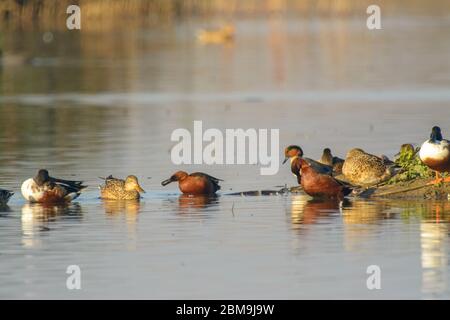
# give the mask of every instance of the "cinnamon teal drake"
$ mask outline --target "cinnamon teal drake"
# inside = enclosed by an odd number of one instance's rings
[[[291,172],[295,175],[300,168],[300,164],[298,160],[300,157],[307,162],[313,167],[315,171],[324,174],[332,175],[333,171],[331,166],[323,164],[319,162],[309,158],[303,157],[303,150],[299,146],[295,145],[291,145],[286,147],[284,152],[285,158],[283,164],[290,160],[291,166]],[[300,181],[297,182],[300,184]]]
[[[356,148],[348,152],[342,168],[342,172],[348,181],[355,185],[364,186],[369,186],[381,183],[389,179],[397,173],[398,171],[391,161],[385,158],[380,157],[364,152],[362,149]]]
[[[342,172],[342,168],[344,161],[345,160],[338,157],[332,155],[331,150],[330,148],[325,148],[321,157],[319,161],[321,163],[328,166],[332,167],[333,173],[336,174],[341,174]]]
[[[23,182],[21,188],[21,192],[24,198],[30,202],[47,203],[64,203],[69,202],[75,199],[80,195],[82,190],[87,187],[83,185],[82,181],[65,180],[57,178],[50,177],[48,171],[44,169],[40,169],[34,178],[30,178]]]
[[[420,149],[419,156],[422,162],[431,169],[435,171],[436,179],[430,183],[434,184],[442,182],[450,182],[450,177],[445,178],[441,178],[440,175],[442,173],[450,172],[450,141],[443,139],[440,127],[434,126],[429,139],[423,143]]]
[[[115,178],[111,175],[104,179],[105,181],[104,185],[99,186],[102,199],[117,200],[135,200],[140,199],[140,193],[146,193],[141,187],[136,176],[132,175],[127,176],[125,180]]]
[[[14,194],[13,192],[7,190],[1,189],[0,190],[0,205],[6,205],[9,200]]]
[[[352,192],[352,188],[344,183],[337,180],[333,177],[329,175],[317,172],[308,162],[301,158],[298,158],[297,162],[299,164],[295,173],[298,178],[301,185],[305,193],[315,198],[332,198],[341,200]]]
[[[215,194],[221,188],[219,185],[219,181],[224,181],[204,173],[198,172],[193,173],[189,174],[183,171],[178,171],[172,175],[169,179],[162,181],[162,185],[164,186],[172,182],[178,181],[180,191],[185,194],[197,195],[202,194]]]

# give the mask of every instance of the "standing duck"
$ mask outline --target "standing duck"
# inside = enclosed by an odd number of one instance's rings
[[[204,173],[198,172],[193,173],[189,174],[183,171],[178,171],[172,175],[169,179],[162,181],[162,185],[164,186],[172,182],[178,181],[180,191],[185,194],[197,195],[202,194],[215,194],[219,189],[220,191],[219,181],[224,181]]]
[[[23,182],[21,189],[22,194],[25,199],[31,202],[46,203],[64,203],[69,202],[77,198],[81,193],[82,190],[88,186],[84,186],[82,181],[76,181],[66,180],[50,177],[48,171],[44,169],[40,169],[34,178],[30,178]]]
[[[386,158],[382,158],[365,152],[362,149],[356,148],[349,151],[342,168],[342,172],[351,183],[362,186],[376,185],[389,179],[396,173],[395,166],[390,163]]]
[[[346,185],[329,175],[320,173],[315,170],[308,162],[301,158],[298,158],[298,169],[295,173],[304,191],[309,195],[315,198],[332,198],[342,200],[346,196],[352,192],[352,188],[350,186]]]
[[[132,175],[127,176],[125,180],[115,178],[111,175],[104,179],[106,184],[99,186],[102,199],[119,200],[135,200],[140,199],[140,192],[145,193],[139,184],[136,176]]]
[[[422,162],[426,165],[431,169],[435,171],[436,179],[430,183],[434,184],[442,182],[450,182],[450,177],[444,178],[440,178],[440,173],[446,172],[450,172],[450,142],[442,138],[441,129],[436,126],[432,128],[430,139],[429,139],[423,143],[420,149],[419,156]]]
[[[342,172],[342,168],[344,161],[344,160],[338,157],[332,155],[330,148],[324,148],[322,156],[319,162],[325,165],[332,167],[333,173],[336,174],[341,174]]]
[[[312,166],[314,170],[320,173],[325,174],[332,175],[333,171],[331,166],[323,164],[319,162],[312,159],[303,157],[303,150],[299,146],[295,145],[291,145],[286,148],[284,153],[285,157],[283,164],[290,160],[291,166],[291,172],[297,176],[298,183],[300,184],[300,177],[295,174],[300,170],[300,166],[299,159],[301,158]]]
[[[7,203],[14,193],[10,191],[2,189],[0,189],[0,205],[6,205]]]

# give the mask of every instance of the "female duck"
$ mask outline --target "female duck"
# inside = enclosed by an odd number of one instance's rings
[[[309,195],[313,197],[326,198],[331,198],[341,200],[346,196],[352,192],[352,188],[347,185],[345,185],[331,176],[326,174],[318,173],[308,162],[301,158],[298,158],[299,169],[296,173],[297,177],[300,177],[300,169],[301,171],[301,179],[299,178],[302,187],[305,192]]]
[[[396,172],[395,167],[388,159],[379,157],[365,152],[362,149],[356,148],[349,151],[342,168],[342,172],[351,183],[362,186],[374,185],[385,181],[392,177]]]
[[[105,184],[100,186],[99,186],[102,199],[119,200],[135,200],[140,199],[140,192],[145,193],[139,184],[136,176],[132,175],[127,176],[125,180],[115,178],[110,175],[105,180]]]
[[[47,203],[62,203],[69,202],[77,198],[81,193],[82,190],[88,186],[84,186],[82,181],[76,181],[66,180],[50,177],[48,171],[42,168],[35,177],[24,181],[21,187],[21,191],[24,198],[30,202]]]
[[[215,194],[221,188],[218,182],[223,180],[213,177],[204,173],[199,172],[188,174],[183,171],[178,171],[169,178],[161,183],[164,186],[172,182],[178,181],[180,191],[185,194],[197,195],[202,194]]]
[[[450,177],[443,179],[440,177],[440,173],[446,172],[450,172],[450,142],[442,138],[441,129],[435,125],[432,130],[429,140],[425,141],[422,145],[420,149],[419,156],[422,162],[426,165],[431,169],[435,171],[436,175],[436,179],[430,183],[435,184],[441,182],[450,182]]]
[[[322,156],[319,162],[325,165],[327,165],[333,168],[333,173],[337,174],[341,174],[342,172],[342,168],[344,161],[344,160],[338,157],[332,155],[330,148],[324,148]]]
[[[10,191],[6,190],[0,189],[0,205],[6,205],[7,203],[14,193]]]

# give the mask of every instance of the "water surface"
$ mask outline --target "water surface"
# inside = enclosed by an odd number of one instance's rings
[[[0,185],[16,192],[8,207],[0,208],[0,298],[182,298],[449,298],[448,267],[450,207],[448,202],[350,200],[343,204],[313,201],[302,195],[240,197],[228,195],[234,191],[273,189],[296,184],[286,165],[274,176],[259,176],[259,165],[212,166],[182,166],[186,171],[201,170],[225,180],[218,198],[192,198],[181,196],[174,183],[164,188],[159,183],[180,168],[170,163],[171,133],[176,128],[192,129],[194,119],[203,121],[204,128],[280,128],[280,147],[293,143],[301,145],[307,155],[317,159],[325,146],[341,157],[354,146],[376,154],[394,155],[403,142],[424,142],[432,125],[439,124],[450,137],[450,19],[404,17],[384,20],[382,31],[367,31],[364,20],[350,19],[283,20],[279,19],[238,21],[236,42],[222,45],[202,45],[195,42],[194,32],[206,23],[188,21],[169,27],[107,33],[54,33],[52,42],[43,42],[43,32],[19,32],[3,34],[3,56],[0,66]],[[20,197],[19,184],[42,167],[48,168],[52,175],[83,180],[90,186],[76,202],[66,207],[29,205]],[[98,199],[98,177],[111,174],[116,176],[137,175],[147,192],[140,202],[103,202]],[[82,272],[82,290],[66,290],[66,269],[68,265],[80,265]],[[367,290],[367,266],[379,265],[382,277],[381,290]]]

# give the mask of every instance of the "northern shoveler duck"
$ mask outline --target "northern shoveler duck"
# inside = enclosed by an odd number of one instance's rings
[[[450,182],[450,177],[444,178],[440,178],[440,173],[450,172],[450,141],[443,139],[440,128],[436,126],[432,128],[430,139],[429,139],[423,143],[420,149],[419,156],[422,162],[431,169],[435,171],[436,179],[430,183],[434,184],[442,182]]]
[[[230,24],[226,24],[220,28],[207,30],[206,29],[200,30],[197,33],[197,39],[199,42],[206,43],[221,43],[233,41],[235,33],[235,29],[234,26]]]
[[[331,166],[333,169],[333,173],[337,174],[341,174],[342,172],[342,168],[344,161],[344,160],[338,157],[332,155],[330,148],[325,148],[321,157],[319,161],[321,163],[325,165]]]
[[[169,179],[165,180],[161,183],[164,186],[172,182],[178,181],[180,191],[185,194],[197,195],[200,194],[213,194],[220,190],[219,181],[224,181],[204,173],[198,172],[193,173],[189,174],[183,171],[178,171],[172,175]]]
[[[309,158],[303,157],[303,150],[299,146],[295,145],[291,145],[286,148],[284,153],[285,157],[283,164],[290,160],[291,166],[291,172],[298,177],[297,178],[299,185],[300,183],[300,177],[296,174],[300,169],[300,164],[298,160],[301,158],[307,162],[313,167],[315,171],[324,174],[332,175],[333,171],[331,166],[323,164],[319,162]]]
[[[0,204],[4,204],[3,205],[7,204],[7,203],[14,193],[10,191],[6,190],[0,189]]]
[[[31,202],[46,203],[60,203],[69,202],[78,197],[81,193],[82,190],[88,186],[84,186],[82,181],[78,181],[66,180],[50,177],[48,171],[44,169],[40,169],[34,178],[30,178],[23,182],[21,189],[22,194],[25,199]]]
[[[102,199],[119,200],[133,200],[140,199],[140,192],[145,193],[139,184],[136,176],[132,175],[127,176],[125,180],[115,178],[111,175],[103,180],[105,180],[105,184],[100,186],[99,186]]]
[[[353,184],[364,186],[375,185],[387,180],[397,173],[396,168],[391,161],[386,158],[379,157],[365,152],[362,149],[356,148],[348,152],[342,168],[342,172],[348,180]]]
[[[299,167],[296,173],[297,177],[301,177],[300,182],[304,192],[313,197],[324,198],[333,198],[341,200],[346,196],[352,192],[352,188],[337,180],[333,177],[329,175],[317,172],[308,162],[301,158],[298,158]]]

